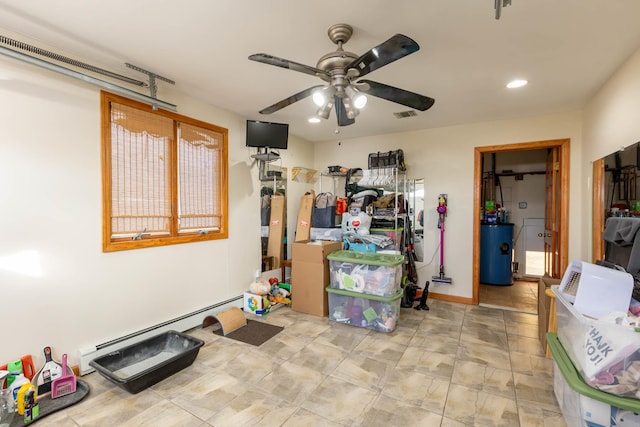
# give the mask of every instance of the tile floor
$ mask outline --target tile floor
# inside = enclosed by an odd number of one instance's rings
[[[479,295],[480,305],[495,308],[501,308],[506,310],[519,311],[532,314],[537,314],[538,306],[538,280],[515,280],[512,286],[501,286],[480,284]]]
[[[429,300],[430,311],[402,309],[399,325],[393,333],[376,332],[281,308],[262,318],[248,317],[284,326],[284,330],[258,348],[213,334],[211,328],[197,328],[188,332],[206,341],[195,362],[190,367],[135,395],[118,388],[95,372],[82,377],[91,387],[91,394],[81,403],[40,420],[36,426],[302,426],[443,426],[450,427],[473,426],[566,426],[553,393],[551,360],[546,359],[537,338],[537,315],[436,300]]]

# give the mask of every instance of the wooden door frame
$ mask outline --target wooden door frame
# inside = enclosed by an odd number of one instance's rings
[[[474,155],[474,197],[473,220],[473,272],[472,276],[473,286],[472,304],[479,304],[479,292],[480,252],[480,221],[482,186],[482,158],[485,153],[543,149],[557,147],[559,151],[560,190],[559,199],[560,222],[558,226],[560,243],[559,250],[559,271],[565,271],[568,265],[569,205],[570,139],[551,140],[519,143],[491,146],[476,147]]]
[[[604,231],[605,221],[605,159],[601,158],[593,162],[592,215],[592,264],[599,260],[603,260],[605,256],[605,245],[601,235]]]

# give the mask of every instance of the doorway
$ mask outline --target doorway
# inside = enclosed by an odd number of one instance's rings
[[[565,139],[541,141],[494,146],[480,147],[475,148],[474,199],[473,259],[473,296],[472,301],[475,305],[480,303],[480,221],[481,207],[485,204],[482,199],[483,179],[483,170],[482,157],[488,153],[501,153],[514,151],[546,149],[550,156],[546,167],[545,200],[545,225],[544,229],[545,265],[545,275],[558,278],[560,273],[565,270],[568,263],[568,216],[569,194],[569,140]]]

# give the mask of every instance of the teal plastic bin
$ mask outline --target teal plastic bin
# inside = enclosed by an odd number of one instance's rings
[[[588,385],[575,368],[559,340],[556,333],[546,333],[546,339],[554,361],[553,371],[554,381],[554,392],[568,427],[577,426],[604,427],[640,426],[640,400],[615,395],[598,390]]]
[[[395,295],[401,286],[403,255],[372,253],[349,251],[335,251],[327,256],[330,267],[330,288],[366,294],[389,297]]]
[[[385,297],[365,294],[327,287],[329,308],[329,314],[330,320],[355,326],[374,330],[382,332],[392,332],[396,327],[400,313],[400,303],[403,292],[401,288],[392,297]]]

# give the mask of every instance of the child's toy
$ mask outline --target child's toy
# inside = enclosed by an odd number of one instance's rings
[[[288,284],[279,284],[276,278],[276,282],[272,283],[270,291],[268,295],[267,294],[268,299],[271,304],[281,304],[290,305],[291,301],[290,294],[291,296],[290,287]]]
[[[249,289],[251,293],[259,295],[265,295],[269,294],[271,289],[271,285],[268,283],[260,279],[255,279],[257,280],[250,284]]]
[[[342,217],[342,229],[343,233],[350,232],[354,232],[361,235],[368,235],[371,224],[372,219],[369,215],[362,211],[358,208],[353,208],[348,212],[344,213]]]

